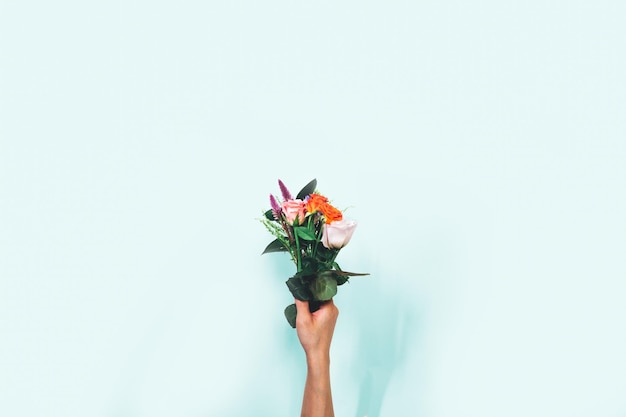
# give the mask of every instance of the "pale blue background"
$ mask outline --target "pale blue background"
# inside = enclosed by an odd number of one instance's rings
[[[373,273],[342,288],[335,300],[341,311],[333,347],[332,377],[337,416],[516,417],[625,417],[626,409],[626,4],[622,1],[204,1],[44,2],[1,0],[0,19],[0,415],[54,417],[225,417],[298,415],[304,376],[303,354],[281,311],[291,300],[283,282],[294,270],[286,257],[258,255],[271,238],[257,220],[281,177],[294,191],[316,176],[320,189],[360,225],[338,260],[345,269]]]

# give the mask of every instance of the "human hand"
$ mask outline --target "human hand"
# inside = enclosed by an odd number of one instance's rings
[[[330,347],[338,314],[338,310],[332,300],[323,303],[317,311],[311,313],[308,302],[295,299],[295,304],[297,309],[296,324],[297,335],[305,351],[307,364],[307,376],[302,406],[301,417],[334,417],[334,413],[330,383]]]
[[[295,302],[297,310],[296,323],[296,329],[298,337],[308,359],[321,357],[328,358],[331,343],[336,322],[339,312],[332,299],[322,304],[318,310],[312,313],[309,310],[309,303],[306,301],[301,301],[296,299]]]

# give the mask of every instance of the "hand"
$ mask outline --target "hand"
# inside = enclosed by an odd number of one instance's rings
[[[296,325],[297,334],[308,359],[321,356],[327,358],[328,356],[336,322],[339,312],[332,299],[322,304],[319,309],[312,314],[309,310],[309,303],[306,301],[301,301],[296,299],[295,302],[297,310]]]
[[[297,310],[296,323],[296,329],[300,342],[305,350],[307,365],[307,376],[302,405],[301,417],[334,417],[334,413],[330,381],[330,347],[338,314],[338,309],[331,300],[322,304],[318,311],[311,313],[309,309],[309,303],[305,301],[295,300]]]

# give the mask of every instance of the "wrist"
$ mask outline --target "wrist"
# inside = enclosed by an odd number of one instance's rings
[[[314,352],[307,352],[306,357],[307,367],[310,369],[328,369],[330,366],[330,357],[329,352],[325,351],[318,351]]]

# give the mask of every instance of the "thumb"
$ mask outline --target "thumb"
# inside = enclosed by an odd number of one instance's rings
[[[297,317],[301,319],[305,318],[311,315],[311,314],[309,310],[309,302],[307,301],[303,301],[296,299],[294,299],[297,311]]]

